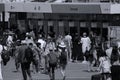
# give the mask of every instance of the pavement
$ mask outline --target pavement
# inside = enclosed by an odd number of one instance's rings
[[[91,80],[91,76],[95,74],[98,74],[98,72],[87,72],[87,65],[79,62],[74,63],[70,62],[71,63],[68,63],[66,71],[66,80]],[[6,66],[2,66],[2,68],[3,80],[23,80],[22,75],[21,69],[19,69],[20,71],[19,72],[15,72],[16,69],[15,68],[14,59],[11,59]],[[37,73],[33,74],[35,73],[32,73],[33,79],[34,80],[49,80],[49,76],[45,74]],[[55,70],[55,80],[62,80],[62,76],[60,72],[60,69],[56,69],[58,70]],[[94,69],[96,69],[95,67]]]

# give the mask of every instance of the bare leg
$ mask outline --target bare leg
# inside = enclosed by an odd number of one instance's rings
[[[62,65],[61,68],[61,73],[63,77],[63,80],[65,80],[66,74],[65,73],[66,65]]]

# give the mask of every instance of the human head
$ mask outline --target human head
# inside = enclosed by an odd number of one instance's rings
[[[85,31],[83,34],[83,37],[86,37],[87,35],[87,33]]]
[[[101,52],[100,57],[106,57],[107,56],[105,51],[101,50],[100,52],[100,54]]]
[[[75,33],[75,36],[78,36],[78,33]]]
[[[38,42],[36,43],[37,47],[41,47],[41,43]]]
[[[32,48],[33,47],[33,43],[29,43],[29,47]]]
[[[52,42],[53,40],[49,35],[47,39],[48,42]]]
[[[39,34],[39,38],[42,38],[42,34]]]
[[[50,52],[54,50],[53,49],[51,46],[49,49]]]

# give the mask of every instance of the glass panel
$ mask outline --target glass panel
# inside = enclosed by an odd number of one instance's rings
[[[53,21],[48,21],[48,26],[53,26]]]
[[[80,27],[86,27],[86,22],[80,22]]]
[[[91,27],[97,27],[97,23],[95,22],[91,22]]]
[[[41,26],[43,25],[43,21],[41,19],[39,22],[38,20],[38,25]]]
[[[69,21],[69,27],[74,27],[74,21]]]

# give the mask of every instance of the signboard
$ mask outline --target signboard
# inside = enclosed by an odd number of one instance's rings
[[[8,12],[24,12],[23,7],[24,4],[22,3],[5,3],[5,11]]]
[[[51,5],[50,4],[42,3],[30,2],[32,3],[19,3],[15,2],[17,3],[5,3],[5,11],[12,12],[28,12],[32,13],[30,12],[35,13],[52,13]]]
[[[8,12],[21,12],[36,13],[78,13],[85,14],[83,13],[88,14],[86,13],[91,14],[110,14],[111,11],[111,13],[113,12],[118,13],[116,12],[120,13],[119,7],[120,7],[119,3],[118,6],[108,3],[41,3],[35,2],[23,3],[15,2],[13,3],[4,3],[5,5],[5,11]],[[0,5],[1,10],[0,11],[4,10],[4,5],[2,5],[4,4]],[[114,10],[115,9],[117,10]]]
[[[101,13],[106,14],[110,14],[110,8],[111,4],[109,3],[101,3],[100,5],[101,9]]]
[[[46,3],[42,3],[32,2],[30,3],[25,3],[24,6],[24,11],[27,12],[32,12],[35,13],[33,12],[44,13],[52,13],[51,4]]]
[[[92,14],[96,13],[94,14],[98,13],[96,14],[103,13],[109,13],[110,11],[110,4],[105,3],[107,4],[98,3],[100,4],[94,3],[95,4],[91,3],[68,3],[70,4],[66,3],[61,3],[63,4],[52,4],[52,7],[53,13],[87,13],[91,14],[92,12]]]

